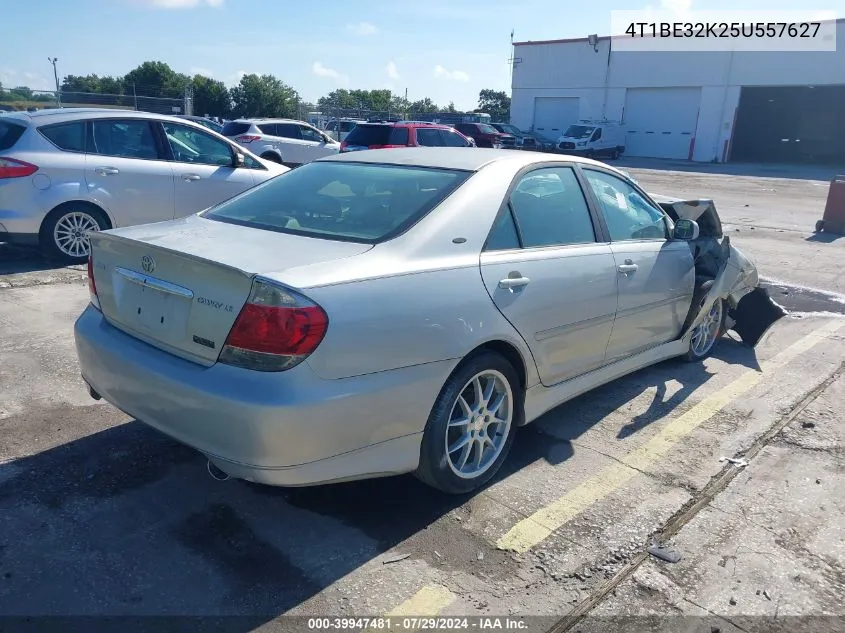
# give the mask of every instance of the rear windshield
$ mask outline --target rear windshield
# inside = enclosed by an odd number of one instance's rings
[[[221,133],[225,136],[230,137],[239,135],[244,133],[248,131],[251,125],[247,123],[234,122],[230,122],[225,124]]]
[[[346,140],[347,144],[352,145],[368,146],[377,145],[407,145],[409,136],[408,133],[408,128],[388,125],[374,125],[358,124],[350,133]]]
[[[224,222],[266,230],[330,239],[368,243],[376,243],[400,234],[422,218],[465,181],[472,172],[441,169],[360,163],[327,161],[309,163],[270,180],[205,212],[203,217]]]
[[[22,135],[27,128],[16,121],[0,118],[0,151],[11,149]]]

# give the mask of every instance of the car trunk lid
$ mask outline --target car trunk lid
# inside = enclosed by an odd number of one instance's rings
[[[100,308],[110,324],[135,337],[180,357],[208,366],[215,362],[238,314],[249,296],[254,277],[356,256],[370,249],[372,245],[311,238],[229,224],[193,216],[184,219],[97,233],[91,236],[93,272]]]

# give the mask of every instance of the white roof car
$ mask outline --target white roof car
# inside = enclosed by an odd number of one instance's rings
[[[152,113],[96,108],[66,108],[0,115],[0,242],[40,245],[48,255],[75,262],[85,261],[89,253],[88,232],[173,219],[197,213],[288,170],[281,166],[261,159],[222,136],[190,120]]]
[[[222,134],[264,159],[291,167],[307,163],[322,157],[338,153],[341,147],[337,141],[306,122],[288,119],[274,118],[260,118],[258,119],[238,119],[229,122],[224,126]]]

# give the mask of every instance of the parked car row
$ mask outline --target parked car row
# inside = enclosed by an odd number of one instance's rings
[[[288,170],[283,166],[263,159],[221,135],[189,119],[131,111],[80,109],[45,109],[34,113],[12,113],[0,115],[0,241],[39,246],[48,254],[72,262],[84,262],[89,253],[88,232],[172,219],[197,213]]]

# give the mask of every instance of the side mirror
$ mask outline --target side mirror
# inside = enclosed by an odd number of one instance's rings
[[[675,224],[673,234],[673,238],[677,240],[690,241],[696,240],[699,236],[700,230],[698,223],[694,221],[686,219],[679,219]]]
[[[237,168],[244,166],[245,162],[245,157],[241,152],[235,151],[233,163],[233,166]]]

